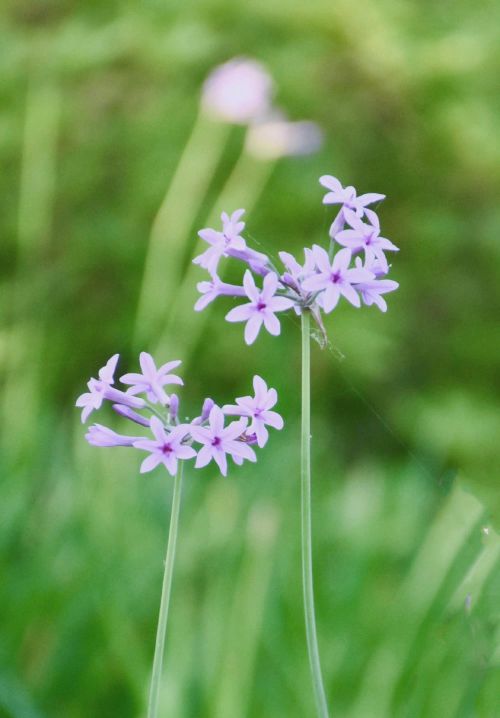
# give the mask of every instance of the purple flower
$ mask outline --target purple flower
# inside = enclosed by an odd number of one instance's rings
[[[169,362],[157,368],[151,355],[145,352],[141,352],[140,357],[140,365],[142,370],[142,374],[136,373],[128,373],[120,378],[123,383],[133,385],[127,391],[128,394],[146,393],[148,400],[153,403],[157,403],[158,401],[164,405],[168,405],[169,399],[163,388],[164,385],[169,384],[183,385],[182,379],[176,375],[167,373],[180,365],[182,361],[175,361]]]
[[[349,249],[339,250],[331,262],[327,251],[315,244],[313,250],[314,256],[319,273],[305,280],[303,284],[304,288],[310,291],[324,292],[317,300],[327,314],[336,307],[341,295],[345,297],[350,303],[357,307],[361,304],[359,296],[352,285],[360,282],[373,280],[374,274],[363,268],[349,268],[351,253]]]
[[[255,393],[254,397],[249,396],[241,397],[236,399],[236,405],[226,405],[222,408],[224,413],[230,415],[236,415],[250,418],[252,421],[246,433],[250,435],[255,434],[258,446],[261,448],[265,445],[268,439],[268,432],[266,425],[271,426],[276,429],[281,430],[284,424],[282,417],[276,412],[271,410],[273,406],[277,403],[277,393],[275,389],[268,389],[264,380],[256,374],[253,380],[253,385]]]
[[[184,444],[182,442],[189,432],[189,427],[180,425],[167,433],[162,423],[157,417],[153,416],[150,421],[150,428],[156,439],[140,439],[134,442],[133,447],[150,452],[150,455],[142,462],[140,470],[141,473],[149,472],[160,464],[164,464],[168,471],[173,477],[177,472],[178,460],[193,458],[196,454],[195,450],[191,447]]]
[[[385,195],[374,193],[369,193],[358,196],[353,186],[348,186],[344,188],[338,179],[330,175],[325,175],[320,178],[320,184],[329,190],[323,199],[323,204],[340,204],[341,208],[330,229],[330,236],[334,237],[338,231],[342,230],[345,220],[345,209],[353,211],[360,217],[364,216],[366,206],[385,199]]]
[[[225,283],[226,282],[221,281],[217,274],[213,274],[211,281],[202,281],[197,284],[197,289],[202,295],[197,301],[194,306],[195,311],[201,311],[219,296],[245,296],[245,291],[243,287]]]
[[[85,436],[89,444],[99,447],[133,446],[135,442],[142,437],[132,437],[119,434],[104,426],[96,423],[89,427],[87,434]]]
[[[399,287],[399,283],[395,281],[382,278],[385,274],[380,271],[380,267],[376,264],[369,267],[375,276],[373,280],[367,282],[363,282],[356,285],[356,289],[360,292],[363,303],[368,306],[376,304],[382,312],[387,312],[387,304],[381,295],[394,291]],[[361,268],[361,258],[356,258],[356,266]]]
[[[278,286],[278,278],[276,274],[268,273],[264,278],[262,291],[257,288],[251,273],[248,269],[245,273],[243,282],[246,294],[250,300],[250,302],[234,308],[226,315],[226,319],[231,322],[246,321],[245,338],[246,343],[250,345],[254,342],[262,325],[273,335],[280,335],[280,324],[274,312],[285,311],[294,305],[293,300],[285,297],[275,296]]]
[[[232,257],[245,262],[258,274],[267,274],[268,257],[264,254],[247,247],[245,240],[240,233],[244,230],[245,223],[240,220],[245,210],[239,209],[230,216],[224,211],[221,215],[223,226],[222,233],[210,228],[202,229],[198,233],[201,238],[211,245],[205,252],[193,259],[193,263],[198,264],[209,271],[213,278],[216,273],[219,262],[222,257]],[[206,291],[211,290],[207,286]]]
[[[105,399],[134,408],[144,408],[145,404],[144,400],[132,397],[127,394],[112,387],[114,380],[114,372],[119,358],[119,354],[115,354],[108,361],[104,367],[99,370],[99,379],[91,378],[87,385],[90,391],[79,396],[75,405],[80,408],[83,408],[81,419],[83,424],[85,422],[92,411],[99,409]]]
[[[345,247],[349,247],[353,253],[364,249],[366,263],[370,265],[378,262],[384,272],[387,272],[389,267],[385,256],[384,251],[400,251],[390,240],[380,236],[380,224],[376,213],[370,210],[366,210],[366,215],[372,224],[367,224],[361,221],[355,213],[349,210],[345,210],[345,216],[346,220],[352,228],[338,232],[335,236],[335,241]]]
[[[213,275],[216,271],[221,257],[228,256],[228,252],[232,250],[239,251],[244,251],[246,248],[246,243],[241,234],[246,224],[240,220],[245,210],[240,208],[230,216],[225,212],[221,213],[222,226],[222,233],[211,228],[206,228],[199,231],[198,236],[211,245],[205,252],[193,259],[193,263],[197,264],[206,269]]]
[[[202,98],[202,107],[209,115],[225,122],[244,124],[255,121],[267,113],[270,105],[273,82],[265,67],[255,60],[240,57],[229,61],[215,68],[204,83]]]
[[[210,411],[208,428],[197,425],[191,425],[190,431],[193,439],[203,445],[197,454],[196,468],[205,467],[212,459],[216,462],[222,474],[227,475],[227,454],[231,455],[234,461],[239,464],[245,459],[256,461],[255,451],[242,441],[236,440],[243,435],[248,422],[246,418],[235,421],[224,427],[224,415],[220,407],[214,405]]]

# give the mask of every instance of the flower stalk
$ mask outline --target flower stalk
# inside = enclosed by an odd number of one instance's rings
[[[311,484],[311,453],[310,446],[311,442],[310,421],[310,310],[304,310],[301,315],[302,343],[302,415],[301,434],[301,507],[302,529],[302,570],[306,636],[314,694],[318,718],[329,718],[328,710],[323,683],[317,638],[314,603],[312,556]]]
[[[167,624],[174,565],[177,539],[182,487],[182,462],[179,462],[179,467],[174,480],[174,485],[170,523],[166,555],[161,599],[151,680],[147,718],[157,718],[161,683],[163,659]]]

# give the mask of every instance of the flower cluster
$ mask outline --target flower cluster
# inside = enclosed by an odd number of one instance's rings
[[[386,253],[399,250],[389,239],[381,236],[378,215],[368,206],[385,199],[384,195],[373,193],[358,195],[354,187],[345,187],[333,176],[327,175],[320,178],[320,184],[328,190],[323,200],[324,205],[338,205],[338,211],[330,227],[328,249],[317,245],[304,249],[304,260],[302,264],[287,252],[278,252],[283,269],[278,269],[269,257],[248,247],[242,235],[245,225],[242,220],[243,208],[230,215],[222,213],[222,232],[207,228],[200,231],[199,236],[211,246],[192,261],[209,271],[210,279],[197,284],[201,296],[194,306],[198,312],[219,296],[223,295],[246,298],[247,302],[230,310],[225,318],[230,322],[245,322],[245,342],[252,345],[263,325],[273,335],[280,334],[280,324],[277,313],[292,309],[298,314],[307,309],[324,332],[321,313],[331,313],[342,297],[355,307],[375,304],[383,313],[388,309],[383,294],[396,290],[398,282],[386,278],[390,267]],[[241,286],[224,283],[218,275],[218,267],[223,256],[238,259],[247,265]],[[262,277],[262,287],[257,286],[254,275]]]
[[[143,351],[140,355],[141,373],[127,373],[119,379],[127,388],[123,390],[114,387],[114,377],[119,355],[114,355],[99,372],[98,379],[90,379],[87,391],[77,399],[76,406],[82,408],[82,422],[86,421],[93,411],[100,409],[105,400],[110,401],[115,412],[139,426],[149,429],[149,435],[122,435],[100,424],[93,424],[85,436],[90,445],[101,447],[129,446],[148,452],[141,466],[141,473],[148,472],[162,463],[171,475],[176,475],[179,460],[196,459],[195,468],[202,468],[214,460],[223,475],[227,475],[227,455],[239,466],[244,460],[257,461],[253,445],[263,448],[268,438],[268,426],[278,429],[283,429],[283,418],[272,409],[277,402],[277,390],[268,387],[261,377],[255,376],[253,381],[254,395],[237,398],[236,404],[219,407],[209,398],[205,400],[200,416],[191,421],[179,421],[179,400],[176,394],[166,392],[165,387],[169,385],[183,385],[182,379],[171,372],[179,366],[180,361],[173,361],[157,367],[151,355]],[[238,417],[225,426],[225,416]]]

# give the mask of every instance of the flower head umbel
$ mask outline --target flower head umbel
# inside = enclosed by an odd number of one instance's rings
[[[274,273],[269,273],[264,277],[262,291],[257,288],[251,272],[247,270],[244,276],[243,285],[250,302],[234,308],[226,315],[226,319],[231,322],[246,321],[245,340],[249,345],[254,342],[263,323],[269,333],[277,336],[280,332],[280,323],[275,313],[287,310],[293,306],[293,301],[283,296],[277,296],[278,278]]]
[[[196,303],[195,310],[201,310],[219,296],[247,297],[249,302],[233,308],[225,315],[228,322],[246,322],[244,336],[247,344],[253,344],[262,326],[273,335],[280,334],[280,323],[276,313],[292,309],[297,315],[308,310],[325,337],[322,313],[328,314],[338,306],[342,298],[355,307],[375,305],[382,311],[386,311],[387,305],[381,295],[394,291],[399,286],[397,282],[386,278],[390,267],[385,253],[399,250],[389,239],[381,236],[378,216],[368,205],[381,201],[386,196],[376,193],[358,194],[353,186],[344,187],[334,176],[325,175],[320,178],[320,183],[329,190],[322,201],[328,205],[340,205],[340,210],[331,227],[328,247],[315,246],[305,248],[303,265],[289,252],[282,251],[278,253],[284,269],[278,269],[269,257],[248,247],[242,233],[245,227],[239,227],[242,209],[230,216],[222,215],[227,224],[231,218],[232,233],[228,230],[227,238],[213,230],[201,230],[212,234],[201,236],[216,245],[214,235],[221,235],[217,240],[217,252],[209,250],[195,259],[195,263],[205,267],[218,265],[224,256],[244,262],[246,266],[242,286],[224,283],[212,268],[212,280],[198,283],[201,296]],[[245,243],[245,249],[230,246],[236,237]],[[256,285],[254,274],[263,277],[262,290]]]
[[[251,405],[244,402],[250,396],[235,400],[242,406],[227,405],[222,411],[211,398],[204,401],[200,416],[190,421],[179,421],[179,397],[175,394],[166,395],[163,388],[166,384],[183,384],[182,379],[168,372],[180,365],[179,361],[168,362],[157,368],[153,358],[143,351],[140,356],[141,374],[125,374],[120,381],[130,385],[127,392],[112,387],[118,356],[114,355],[99,372],[99,379],[92,379],[89,383],[90,391],[77,399],[77,406],[82,407],[86,418],[91,411],[101,408],[105,400],[109,401],[113,409],[118,415],[134,424],[134,435],[121,434],[99,423],[90,426],[85,436],[89,444],[98,447],[130,447],[150,453],[141,463],[141,473],[148,472],[161,465],[172,475],[176,474],[179,461],[196,459],[195,468],[202,468],[213,460],[224,476],[227,472],[227,454],[239,465],[245,460],[256,461],[255,451],[248,445],[257,442],[262,448],[267,440],[267,431],[261,422],[280,430],[284,422],[278,413],[269,410],[277,401],[276,390],[267,388],[263,379],[254,376],[255,400]],[[224,413],[240,418],[224,427]],[[135,433],[139,426],[148,432],[142,436]],[[253,420],[248,430],[249,419]],[[143,394],[143,399],[135,394]]]

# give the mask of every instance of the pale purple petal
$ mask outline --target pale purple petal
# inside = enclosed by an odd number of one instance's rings
[[[248,419],[244,417],[239,420],[232,422],[221,432],[221,435],[224,440],[224,445],[227,440],[233,440],[241,436],[244,432],[248,424]]]
[[[270,311],[274,312],[285,311],[291,308],[295,303],[293,300],[288,298],[279,296],[275,296],[267,301],[267,307]]]
[[[178,455],[172,453],[167,455],[163,456],[163,462],[171,476],[175,476],[177,474],[178,464]]]
[[[340,292],[352,305],[356,307],[360,307],[361,303],[360,297],[352,286],[348,283],[340,284]]]
[[[253,302],[259,302],[260,294],[252,275],[250,271],[246,270],[244,275],[243,284],[246,293],[249,298]]]
[[[265,423],[278,430],[282,429],[284,425],[284,421],[280,414],[274,411],[269,410],[261,411],[261,417]]]
[[[280,323],[277,317],[270,311],[263,312],[263,317],[264,325],[266,329],[271,335],[276,336],[280,335]]]
[[[209,445],[205,445],[198,452],[195,464],[195,468],[202,468],[206,466],[212,459],[213,455],[212,447]]]
[[[175,361],[171,361],[164,364],[159,368],[157,373],[159,377],[162,377],[178,367],[183,362],[180,360],[173,360]]]
[[[150,471],[157,467],[162,461],[162,455],[159,453],[154,453],[149,456],[142,461],[140,469],[140,473],[145,473]]]
[[[260,419],[257,419],[253,422],[252,427],[255,433],[257,439],[257,443],[260,448],[263,448],[267,442],[269,435],[269,433],[265,426],[264,422]]]
[[[278,285],[278,276],[273,272],[269,272],[265,277],[263,281],[263,288],[261,293],[260,298],[263,302],[267,302],[272,299],[277,289]]]
[[[235,456],[250,460],[250,461],[255,462],[256,460],[256,456],[254,450],[247,444],[241,441],[229,441],[226,446],[227,450],[227,453],[230,453],[234,460]]]
[[[192,458],[196,456],[196,451],[190,446],[184,445],[180,445],[176,450],[176,456],[180,459],[187,459]]]
[[[104,367],[99,370],[99,376],[100,380],[105,382],[109,384],[112,384],[114,380],[114,374],[119,357],[119,354],[114,354],[108,361]]]
[[[253,380],[253,386],[255,394],[255,399],[257,404],[260,405],[260,403],[264,401],[267,395],[268,391],[267,385],[265,381],[258,375],[254,375]]]
[[[224,427],[224,415],[220,407],[214,405],[210,411],[209,420],[209,424],[211,429],[214,434],[218,434],[223,431]]]
[[[331,269],[332,273],[340,272],[344,272],[348,267],[352,258],[352,254],[349,248],[345,248],[338,251],[334,257]]]
[[[331,264],[329,256],[325,249],[315,244],[312,249],[312,253],[316,264],[318,268],[321,272],[330,272],[331,268]]]
[[[259,332],[263,322],[263,316],[259,313],[254,313],[249,319],[245,327],[244,335],[245,341],[250,346],[255,340]]]
[[[225,452],[221,450],[216,449],[213,453],[213,457],[216,463],[218,464],[220,471],[223,476],[227,476],[227,460]]]
[[[156,366],[154,361],[152,357],[149,353],[145,352],[141,352],[139,359],[142,372],[144,378],[145,376],[148,380],[151,377],[156,376],[157,372]]]
[[[336,306],[339,300],[340,296],[340,290],[338,285],[330,283],[323,293],[322,298],[322,302],[323,308],[326,313],[330,313]]]
[[[226,314],[225,319],[230,322],[248,321],[251,317],[255,316],[255,307],[252,303],[247,303],[233,308]]]
[[[150,428],[158,442],[162,443],[166,441],[166,434],[162,422],[154,415],[150,420]]]
[[[370,204],[384,200],[386,196],[382,194],[374,193],[366,193],[357,197],[357,204],[361,207],[365,207]]]

